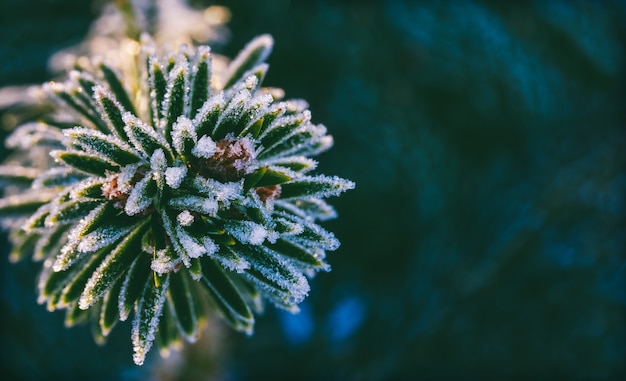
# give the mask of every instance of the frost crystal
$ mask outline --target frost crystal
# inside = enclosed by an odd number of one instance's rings
[[[155,172],[164,172],[166,168],[167,164],[163,150],[159,148],[155,150],[150,159],[150,165],[151,169]]]
[[[214,199],[196,196],[184,196],[182,197],[174,198],[169,201],[169,205],[173,208],[177,210],[187,210],[192,211],[211,217],[215,217],[217,214],[219,206],[218,202]]]
[[[193,237],[186,232],[183,227],[179,225],[176,229],[176,232],[183,250],[190,258],[198,258],[208,253],[203,244]]]
[[[149,187],[153,181],[152,177],[146,176],[137,183],[132,190],[126,202],[124,209],[127,215],[132,216],[136,215],[143,212],[152,205],[152,199],[149,193]]]
[[[250,334],[254,324],[253,311],[259,311],[263,299],[294,313],[309,291],[308,277],[329,269],[325,254],[340,247],[337,238],[317,224],[338,214],[324,199],[353,188],[355,183],[338,177],[312,174],[318,163],[310,157],[329,149],[333,142],[323,125],[314,125],[307,102],[284,100],[282,90],[261,87],[269,66],[264,61],[272,50],[273,39],[268,34],[251,41],[225,70],[216,70],[208,47],[182,47],[161,57],[156,46],[144,46],[139,65],[130,70],[109,66],[105,61],[83,62],[66,82],[43,85],[47,93],[57,101],[57,111],[42,121],[17,127],[6,143],[26,159],[23,164],[0,165],[0,180],[11,184],[11,194],[0,200],[0,217],[12,230],[16,259],[26,256],[34,248],[34,258],[44,262],[38,283],[39,301],[51,309],[67,309],[67,325],[78,323],[80,316],[93,316],[96,339],[102,343],[118,320],[125,320],[133,314],[132,337],[135,363],[142,364],[158,333],[161,351],[173,349],[183,338],[192,343],[198,338],[199,324],[214,310],[235,329]],[[212,300],[213,309],[206,308],[205,296]],[[94,312],[82,315],[82,308]]]
[[[7,148],[26,150],[36,146],[44,146],[55,149],[63,148],[63,143],[66,139],[61,130],[39,122],[32,122],[20,126],[6,139],[5,144]]]
[[[218,246],[212,239],[208,237],[204,237],[203,240],[203,244],[206,251],[207,255],[211,256],[220,249],[219,248]]]
[[[173,145],[176,150],[181,154],[185,154],[186,148],[186,143],[196,144],[197,138],[196,133],[191,120],[183,116],[180,116],[174,125],[172,135]]]
[[[170,167],[166,169],[165,174],[166,183],[170,188],[174,189],[178,189],[187,174],[187,166],[180,166],[178,167]]]
[[[202,158],[209,159],[216,152],[217,148],[215,143],[210,136],[206,135],[201,137],[198,141],[196,145],[192,150],[192,153],[198,158]]]
[[[166,277],[165,283],[154,288],[150,283],[146,284],[143,297],[138,302],[137,312],[133,321],[132,328],[132,337],[134,354],[133,359],[137,365],[142,365],[146,355],[150,349],[154,341],[165,300],[165,292],[167,289],[170,277]]]
[[[172,257],[167,249],[162,249],[157,251],[155,259],[151,263],[151,269],[157,273],[161,275],[174,271],[180,262],[180,259],[176,259]]]
[[[117,177],[117,185],[120,190],[123,193],[129,194],[133,186],[132,182],[136,175],[139,168],[140,164],[132,164],[124,167],[122,169]]]
[[[194,219],[193,215],[187,210],[184,210],[184,211],[178,214],[177,219],[178,223],[182,226],[189,226],[193,223]]]
[[[225,225],[225,229],[236,239],[240,242],[245,244],[258,245],[262,244],[268,234],[267,230],[262,226],[252,221],[230,221]]]

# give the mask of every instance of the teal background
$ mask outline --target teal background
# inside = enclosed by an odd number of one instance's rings
[[[341,239],[342,247],[328,256],[333,272],[318,274],[299,315],[289,315],[268,305],[251,338],[226,330],[218,361],[199,347],[187,352],[187,368],[177,371],[182,379],[195,379],[201,369],[224,380],[410,380],[538,379],[595,380],[626,380],[626,47],[626,3],[622,1],[338,1],[210,1],[231,7],[231,42],[214,48],[232,57],[253,36],[269,32],[276,40],[266,84],[284,88],[288,97],[307,99],[315,122],[325,124],[335,139],[335,147],[320,157],[319,173],[335,174],[356,181],[356,189],[332,200],[341,217],[324,225]],[[34,288],[37,266],[27,261],[11,266],[3,254],[0,267],[2,317],[0,351],[3,373],[14,379],[146,380],[159,362],[154,352],[151,364],[140,369],[132,365],[128,323],[117,328],[105,348],[92,343],[88,327],[63,328],[63,313],[49,313],[36,303]],[[86,1],[4,0],[0,6],[0,86],[47,81],[46,60],[53,51],[80,41],[97,11]],[[0,246],[8,251],[5,235]]]

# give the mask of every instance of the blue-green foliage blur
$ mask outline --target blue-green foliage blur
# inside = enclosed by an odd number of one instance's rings
[[[471,1],[270,1],[238,0],[217,2],[232,9],[231,42],[216,49],[232,57],[255,34],[272,33],[276,42],[265,84],[284,88],[288,96],[308,100],[315,123],[324,123],[335,138],[335,147],[320,157],[320,171],[355,180],[357,189],[332,201],[340,216],[326,225],[343,243],[329,258],[333,272],[317,275],[299,316],[267,307],[251,338],[228,332],[217,367],[199,352],[186,351],[186,369],[176,371],[180,379],[201,379],[196,370],[203,366],[214,376],[230,380],[299,379],[321,380],[626,379],[626,9],[626,1],[533,1],[529,2]],[[29,262],[8,265],[6,237],[2,237],[0,277],[2,315],[0,350],[3,373],[22,379],[144,380],[152,370],[132,366],[127,324],[117,328],[106,347],[95,346],[86,327],[64,329],[62,313],[49,313],[35,302],[36,266]],[[47,56],[57,49],[80,41],[95,14],[85,0],[3,1],[0,11],[0,85],[41,82],[49,78],[45,70]]]

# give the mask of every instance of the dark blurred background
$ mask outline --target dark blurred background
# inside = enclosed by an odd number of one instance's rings
[[[355,180],[357,188],[332,201],[341,216],[325,225],[339,237],[343,246],[328,257],[333,272],[318,274],[299,315],[289,315],[269,305],[250,338],[224,328],[212,343],[189,346],[171,369],[152,352],[151,363],[141,369],[132,365],[128,323],[117,328],[106,347],[94,345],[87,327],[63,328],[63,313],[50,313],[36,303],[35,280],[38,266],[27,261],[11,266],[7,260],[8,242],[3,235],[0,277],[2,374],[11,379],[45,380],[68,379],[113,380],[169,379],[278,380],[470,380],[479,379],[626,380],[626,1],[343,1],[236,0],[230,1],[194,1],[195,5],[222,4],[232,11],[230,42],[215,49],[232,57],[252,36],[271,32],[276,42],[265,84],[284,88],[288,97],[308,100],[315,122],[327,125],[337,144],[320,158],[319,171]],[[47,81],[46,61],[51,53],[81,41],[99,8],[84,0],[2,0],[0,7],[0,86]]]

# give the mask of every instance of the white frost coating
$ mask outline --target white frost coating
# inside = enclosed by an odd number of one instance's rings
[[[303,99],[291,99],[285,101],[288,110],[296,113],[305,112],[309,112],[309,121],[310,119],[310,111],[308,110],[309,104]]]
[[[304,229],[301,224],[296,223],[287,219],[280,217],[275,217],[275,221],[280,227],[280,231],[281,231],[280,235],[284,236],[288,236],[297,235],[303,232]]]
[[[309,285],[306,279],[298,269],[293,266],[289,261],[283,259],[281,255],[270,249],[265,247],[260,247],[267,256],[272,256],[282,269],[282,271],[276,271],[276,268],[261,265],[261,270],[267,278],[272,280],[285,288],[290,290],[291,295],[289,295],[291,304],[299,304],[306,296],[310,289]]]
[[[77,246],[79,239],[95,217],[102,212],[102,210],[107,204],[103,203],[90,212],[90,213],[79,221],[68,233],[68,242],[65,246],[61,251],[63,255],[66,250],[74,250],[69,248],[69,246]],[[58,269],[54,271],[59,271]]]
[[[274,244],[279,237],[280,236],[277,232],[272,230],[268,230],[267,233],[267,238],[266,236],[267,241]]]
[[[172,92],[177,81],[180,76],[183,76],[184,82],[184,105],[188,106],[189,102],[189,93],[190,91],[188,74],[189,72],[189,65],[187,61],[183,59],[179,59],[174,66],[167,77],[167,81],[166,92],[163,101],[162,105],[162,109],[166,116],[171,104],[171,98]]]
[[[72,186],[70,193],[70,198],[75,199],[84,197],[87,189],[102,185],[103,181],[101,178],[89,177]]]
[[[177,219],[178,223],[182,226],[189,226],[193,223],[194,219],[194,216],[188,211],[190,210],[185,210],[183,211],[177,215]]]
[[[300,151],[297,150],[293,151],[299,153],[311,156],[315,156],[321,153],[326,151],[332,147],[334,143],[334,138],[330,135],[327,135],[315,138],[312,146],[305,147]]]
[[[150,158],[150,163],[151,169],[155,172],[163,173],[166,169],[167,165],[167,163],[164,152],[161,148],[157,148],[153,153]]]
[[[214,255],[213,258],[218,261],[225,268],[229,270],[237,273],[242,274],[245,270],[251,268],[250,263],[241,257],[229,257],[227,258],[223,256],[219,255]]]
[[[319,198],[311,197],[307,198],[304,198],[293,201],[293,204],[300,209],[306,212],[308,216],[309,216],[315,220],[324,221],[335,218],[337,217],[337,213],[334,208],[323,200]]]
[[[102,226],[83,237],[77,247],[77,250],[82,253],[89,253],[94,252],[115,242],[129,232],[131,228],[123,228],[111,226]]]
[[[14,148],[29,149],[34,146],[39,145],[52,146],[60,149],[63,141],[66,140],[60,129],[38,122],[31,122],[18,127],[6,138],[5,142],[6,148]]]
[[[278,307],[293,306],[303,301],[310,289],[309,285],[303,274],[288,261],[282,258],[279,254],[268,248],[260,246],[258,256],[251,256],[249,259],[253,268],[258,271],[266,278],[274,282],[281,288],[288,291],[286,292],[259,281],[253,277],[249,277],[257,286],[265,290],[271,296],[276,296],[280,299],[277,304]]]
[[[310,194],[306,195],[306,197],[319,197],[324,198],[332,196],[337,196],[342,193],[355,187],[355,183],[349,180],[344,179],[337,176],[315,175],[317,176],[302,176],[301,178],[285,183],[286,184],[299,184],[307,185],[313,189],[318,188],[318,189]],[[303,197],[304,196],[293,196],[288,199],[294,198],[295,199]]]
[[[216,180],[199,176],[194,177],[193,186],[195,190],[202,194],[210,197],[214,197],[217,202],[222,202],[226,208],[230,205],[230,201],[241,199],[243,196],[243,181],[222,183]]]
[[[210,238],[205,236],[202,239],[203,244],[205,249],[207,253],[207,255],[211,256],[215,254],[218,250],[219,248],[217,244]]]
[[[196,132],[191,120],[184,116],[180,116],[177,121],[173,126],[172,133],[172,142],[174,147],[179,154],[184,154],[184,143],[186,139],[191,139],[195,143],[197,140]]]
[[[96,102],[97,107],[100,115],[104,116],[110,125],[112,125],[112,122],[109,117],[107,112],[105,112],[104,105],[102,101],[103,98],[106,98],[113,103],[115,107],[123,113],[126,111],[122,105],[118,101],[116,98],[109,90],[98,84],[93,88],[94,94],[93,96]]]
[[[250,128],[250,126],[256,123],[268,113],[270,109],[269,108],[274,99],[271,94],[256,92],[253,96],[248,102],[244,109],[249,110],[253,110],[253,112],[247,111],[249,119],[245,121],[246,123],[246,129]]]
[[[194,73],[197,69],[197,65],[202,61],[206,61],[208,66],[208,72],[211,73],[211,50],[210,46],[206,45],[201,45],[196,48],[196,53],[194,57]]]
[[[178,237],[180,243],[183,249],[190,258],[198,258],[208,253],[204,245],[199,242],[198,240],[191,236],[179,225],[176,225],[176,233]]]
[[[64,242],[64,240],[54,236],[59,232],[53,229],[46,229],[41,232],[41,237],[38,239],[33,251],[33,255],[32,260],[37,262],[42,260],[48,257],[49,252],[55,252],[61,247]],[[49,268],[52,264],[51,261]]]
[[[173,222],[170,219],[165,210],[161,210],[161,219],[163,223],[164,230],[169,237],[172,243],[172,246],[175,252],[180,258],[185,266],[185,267],[189,268],[191,266],[190,259],[186,252],[182,247],[177,234],[175,230]]]
[[[334,235],[333,233],[326,230],[314,223],[306,222],[302,223],[304,229],[303,233],[293,238],[294,241],[298,241],[304,244],[305,248],[310,246],[317,247],[326,250],[333,251],[339,248],[340,242]]]
[[[55,185],[67,185],[73,181],[72,172],[71,168],[61,167],[53,167],[41,173],[39,169],[11,166],[2,166],[1,172],[11,175],[17,175],[35,177],[31,185],[31,189],[41,189],[46,188],[45,183],[55,179]]]
[[[266,203],[262,202],[259,195],[256,192],[252,191],[248,193],[248,197],[243,200],[242,204],[248,208],[254,209],[259,213],[262,219],[261,224],[267,227],[271,228],[275,227],[275,223],[272,216],[273,206],[273,202],[267,201]]]
[[[169,286],[169,276],[160,287],[155,290],[156,294],[150,299],[146,300],[145,296],[146,292],[144,290],[144,295],[139,302],[139,307],[132,324],[133,359],[136,365],[141,365],[144,363],[146,354],[149,352],[155,339],[155,334],[158,328],[158,324],[161,316],[167,290]],[[152,283],[148,282],[145,287],[153,287]]]
[[[102,154],[112,160],[111,156],[113,153],[107,144],[114,146],[119,150],[136,154],[136,152],[129,145],[113,135],[108,135],[94,129],[82,127],[74,127],[63,131],[63,134],[75,144],[78,143],[87,153]],[[98,144],[103,141],[106,144]]]
[[[210,46],[202,45],[196,48],[196,52],[193,58],[191,71],[193,80],[195,85],[200,87],[202,90],[206,89],[209,97],[211,93],[211,83],[213,71],[212,64],[212,59]],[[201,63],[206,63],[207,67],[207,75],[206,82],[195,84],[197,77],[198,70]]]
[[[273,165],[268,165],[268,169],[273,171],[278,172],[293,179],[297,179],[297,178],[301,177],[301,173],[298,172],[286,167],[284,167]]]
[[[294,218],[301,218],[303,221],[312,220],[312,217],[310,216],[304,211],[298,208],[290,202],[284,201],[279,199],[275,201],[275,205],[280,209],[288,211],[288,213],[281,211],[275,214],[285,217],[290,220]]]
[[[230,64],[224,78],[229,78],[249,59],[251,54],[256,51],[260,53],[253,64],[256,64],[265,61],[269,55],[271,53],[274,41],[271,35],[265,34],[255,38],[247,44]]]
[[[283,133],[281,138],[273,144],[264,148],[268,149],[274,146],[287,139],[295,133],[299,131],[303,128],[305,124],[305,120],[302,114],[292,115],[281,116],[275,119],[270,125],[259,137],[260,140],[263,140],[268,134],[275,133],[275,131],[284,127],[284,126],[291,125],[291,130],[286,134]],[[295,125],[297,127],[292,127]]]
[[[225,225],[225,229],[236,239],[242,243],[254,245],[261,245],[268,235],[268,231],[263,226],[251,221],[228,221]]]
[[[72,167],[74,167],[70,165],[65,163],[60,157],[68,153],[77,155],[82,156],[92,157],[107,163],[112,166],[116,166],[116,164],[112,162],[109,158],[105,156],[100,154],[94,153],[87,154],[82,150],[77,150],[69,149],[67,150],[53,150],[49,152],[50,157],[51,157],[58,163]]]
[[[242,171],[247,170],[247,174],[254,169],[250,166],[250,161],[256,160],[257,153],[254,146],[254,142],[247,136],[246,136],[238,140],[238,144],[231,146],[231,154],[238,156],[245,156],[246,154],[250,156],[250,159],[242,160],[244,159],[238,159],[234,161],[232,165],[238,170]]]
[[[154,115],[155,121],[157,125],[162,124],[162,113],[156,111],[161,110],[160,105],[157,105],[156,88],[156,84],[155,80],[156,76],[156,71],[157,69],[165,74],[165,71],[163,67],[160,63],[158,57],[154,54],[150,54],[148,61],[148,78],[150,93],[151,109],[158,115]],[[154,126],[157,127],[162,127],[160,126]]]
[[[250,75],[244,79],[243,84],[246,89],[250,91],[257,87],[258,83],[258,78],[254,75]]]
[[[194,147],[193,146],[192,153],[193,155],[199,158],[204,158],[208,159],[215,153],[217,148],[216,143],[212,140],[210,136],[204,135],[199,139]]]
[[[162,249],[157,251],[155,257],[151,263],[151,269],[157,273],[161,275],[174,271],[177,265],[181,262],[180,258],[173,258],[170,254],[172,253],[167,249]]]
[[[312,159],[308,158],[304,156],[287,156],[289,157],[276,158],[278,159],[263,160],[261,164],[267,164],[284,168],[291,168],[294,166],[301,167],[303,168],[298,170],[299,173],[305,173],[315,169],[319,163]]]
[[[92,306],[95,302],[99,300],[108,289],[103,290],[99,294],[95,294],[94,290],[98,284],[104,278],[106,281],[107,271],[116,260],[119,255],[114,249],[101,263],[88,280],[79,300],[79,307],[81,310],[85,310]],[[133,235],[128,235],[119,245],[126,245]]]
[[[153,197],[147,194],[147,190],[149,185],[151,181],[153,181],[152,177],[147,175],[136,184],[130,193],[125,205],[124,210],[128,216],[132,216],[140,213],[146,210],[153,202]]]
[[[210,97],[203,105],[199,111],[194,118],[193,123],[194,126],[200,126],[206,119],[210,115],[217,111],[224,109],[226,102],[224,92],[220,90],[220,92]]]
[[[68,239],[67,243],[61,248],[61,251],[57,257],[53,266],[53,271],[57,272],[65,270],[78,258],[71,258],[76,250],[85,231],[89,227],[96,216],[100,214],[106,205],[106,203],[103,203],[90,212],[87,216],[81,219],[68,233],[67,239]]]
[[[260,110],[257,115],[262,113],[263,115],[267,113],[268,108],[274,99],[271,94],[265,93],[256,93],[250,100],[246,108],[252,108]]]
[[[194,55],[194,49],[192,49],[189,45],[185,43],[181,43],[177,48],[177,52],[175,56],[175,60],[178,61],[187,60],[187,57],[190,57],[193,53]]]
[[[219,204],[217,200],[210,198],[202,198],[200,203],[198,205],[199,211],[204,214],[210,217],[214,217],[217,216],[217,213],[219,209]],[[195,196],[191,196],[189,197],[193,197]]]
[[[215,130],[226,121],[238,122],[240,118],[245,105],[249,101],[251,97],[251,92],[247,89],[243,89],[231,98],[226,108],[220,116],[217,121]]]
[[[175,198],[169,200],[169,205],[173,208],[179,210],[187,210],[196,212],[212,217],[216,217],[219,205],[215,199],[196,196],[183,196]]]
[[[223,250],[219,250],[217,246],[215,252],[210,256],[215,260],[219,262],[223,267],[227,269],[241,274],[247,269],[251,267],[249,262],[232,250],[227,248]],[[205,239],[210,240],[207,236]],[[214,246],[216,244],[211,241]]]
[[[45,204],[38,208],[36,212],[29,217],[25,221],[20,228],[21,229],[29,233],[35,231],[43,230],[43,232],[49,231],[49,229],[34,228],[36,224],[45,214],[49,214],[51,209],[50,204]]]
[[[157,133],[152,126],[150,126],[129,112],[122,114],[122,118],[125,124],[124,129],[129,139],[135,148],[141,153],[144,158],[149,158],[152,153],[150,152],[146,152],[141,141],[135,131],[139,130],[144,134],[149,136],[156,141],[163,147],[169,147],[169,145],[161,134]]]
[[[60,223],[68,222],[59,217],[59,213],[68,208],[72,208],[84,201],[88,202],[93,200],[86,199],[82,199],[72,200],[66,202],[62,202],[63,198],[66,196],[67,192],[64,192],[47,204],[49,207],[49,215],[45,218],[44,223],[45,228],[52,228],[56,226]]]
[[[211,50],[210,46],[206,45],[201,45],[196,48],[196,58],[198,58],[202,60],[205,60],[211,57]]]
[[[272,152],[272,156],[277,157],[285,157],[297,155],[314,156],[319,154],[329,149],[333,144],[333,139],[331,135],[326,135],[326,127],[322,125],[315,125],[308,123],[310,124],[304,124],[299,127],[287,137],[281,140],[280,142],[283,146],[287,144],[286,140],[293,139],[289,142],[292,147],[282,147],[278,152]],[[295,137],[300,138],[293,141]],[[274,144],[274,149],[277,147]]]
[[[136,164],[132,164],[124,166],[121,170],[117,179],[117,188],[121,190],[124,193],[129,193],[132,186],[131,184],[134,177],[137,171],[141,164],[137,162]]]
[[[165,177],[166,183],[170,188],[174,189],[178,189],[188,172],[186,165],[176,167],[168,167],[165,171]]]
[[[137,258],[131,263],[130,267],[126,273],[122,282],[122,286],[120,290],[118,302],[119,320],[122,321],[126,321],[129,315],[130,309],[131,308],[127,309],[126,302],[126,296],[128,292],[128,289],[131,278],[131,276],[134,272],[135,267],[138,266],[139,258]]]
[[[288,106],[288,104],[284,101],[276,103],[273,103],[270,107],[269,113],[276,116],[276,118],[278,118],[284,115],[287,110]]]
[[[44,223],[45,228],[51,228],[55,226],[56,222],[56,217],[61,209],[61,205],[63,204],[62,200],[67,192],[63,192],[63,193],[51,200],[47,205],[49,211],[49,215],[45,218]]]
[[[243,181],[235,182],[221,183],[217,181],[212,181],[215,186],[215,196],[216,200],[222,202],[226,205],[229,203],[227,201],[236,200],[242,197],[243,185]]]

